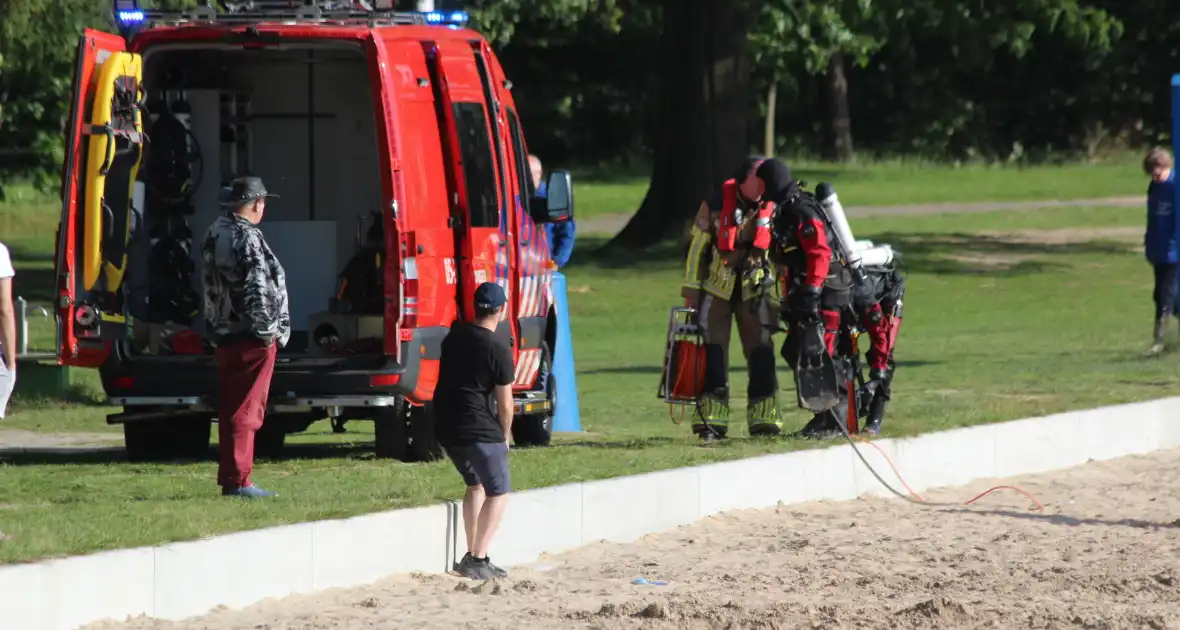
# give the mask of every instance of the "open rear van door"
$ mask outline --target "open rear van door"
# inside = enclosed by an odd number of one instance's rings
[[[70,118],[67,125],[62,188],[62,208],[55,263],[59,364],[93,368],[102,364],[110,353],[112,341],[127,336],[120,291],[127,262],[127,246],[131,233],[133,187],[142,156],[144,142],[142,109],[142,56],[127,52],[123,37],[87,29],[79,40]]]
[[[395,102],[395,90],[388,70],[389,56],[385,41],[370,31],[364,43],[368,64],[373,100],[380,166],[382,199],[381,219],[385,241],[385,253],[383,267],[385,293],[384,324],[384,353],[398,362],[403,362],[401,338],[404,320],[409,311],[417,312],[417,307],[409,308],[409,301],[418,299],[416,272],[412,274],[403,274],[403,260],[407,258],[401,248],[402,235],[398,226],[399,201],[404,195],[405,188],[400,141],[396,133],[398,112]]]
[[[511,238],[502,233],[503,207],[505,202],[500,193],[497,156],[492,137],[493,112],[489,111],[470,49],[448,43],[427,45],[427,62],[438,108],[439,123],[444,136],[443,143],[448,165],[448,183],[451,191],[452,225],[457,237],[458,286],[461,321],[472,321],[474,314],[474,289],[485,281],[496,282],[504,288],[510,307],[505,310],[504,330],[513,338],[512,347],[517,347],[513,301],[515,291],[510,274]]]

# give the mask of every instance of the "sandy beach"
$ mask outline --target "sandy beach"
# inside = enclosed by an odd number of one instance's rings
[[[965,508],[917,506],[897,499],[866,498],[845,502],[819,502],[729,513],[629,544],[596,544],[525,567],[509,568],[510,578],[483,583],[448,575],[399,576],[365,587],[266,601],[243,610],[219,610],[181,623],[147,619],[91,624],[86,630],[146,629],[269,630],[379,628],[592,628],[596,629],[667,628],[1143,628],[1180,630],[1180,449],[1083,465],[1049,474],[1006,480],[982,480],[968,486],[925,491],[926,500],[962,503],[997,483],[1014,483],[1037,496],[1045,511],[1031,511],[1028,498],[1002,489]],[[638,577],[667,584],[633,584]]]

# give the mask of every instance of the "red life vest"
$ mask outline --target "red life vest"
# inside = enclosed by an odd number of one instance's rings
[[[737,238],[741,228],[741,224],[747,217],[738,216],[738,185],[736,179],[730,179],[723,184],[722,197],[722,205],[717,232],[717,246],[720,251],[727,252],[734,251],[737,244]],[[770,202],[764,202],[757,207],[756,227],[753,246],[763,250],[768,250],[771,245],[771,221],[774,205]]]

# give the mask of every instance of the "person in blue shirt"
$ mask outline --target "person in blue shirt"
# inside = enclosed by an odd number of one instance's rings
[[[1150,180],[1147,191],[1147,224],[1144,238],[1145,254],[1154,271],[1154,286],[1153,295],[1155,310],[1153,341],[1148,354],[1159,354],[1164,348],[1163,339],[1164,329],[1170,315],[1180,317],[1180,307],[1177,303],[1178,279],[1177,269],[1180,265],[1180,223],[1177,219],[1175,176],[1173,165],[1173,156],[1166,149],[1158,147],[1153,149],[1144,157],[1143,167]]]
[[[551,256],[559,269],[564,267],[568,262],[572,253],[575,237],[575,223],[571,218],[564,221],[545,223],[544,227],[547,234],[547,239],[550,246]],[[542,181],[543,173],[542,162],[534,155],[530,155],[529,160],[535,191],[534,196],[542,199],[546,197],[546,183]]]

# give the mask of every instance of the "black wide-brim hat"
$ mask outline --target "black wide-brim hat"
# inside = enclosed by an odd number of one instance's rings
[[[243,177],[233,180],[230,187],[221,189],[220,202],[222,206],[237,206],[263,198],[280,198],[278,194],[268,193],[260,177]]]

